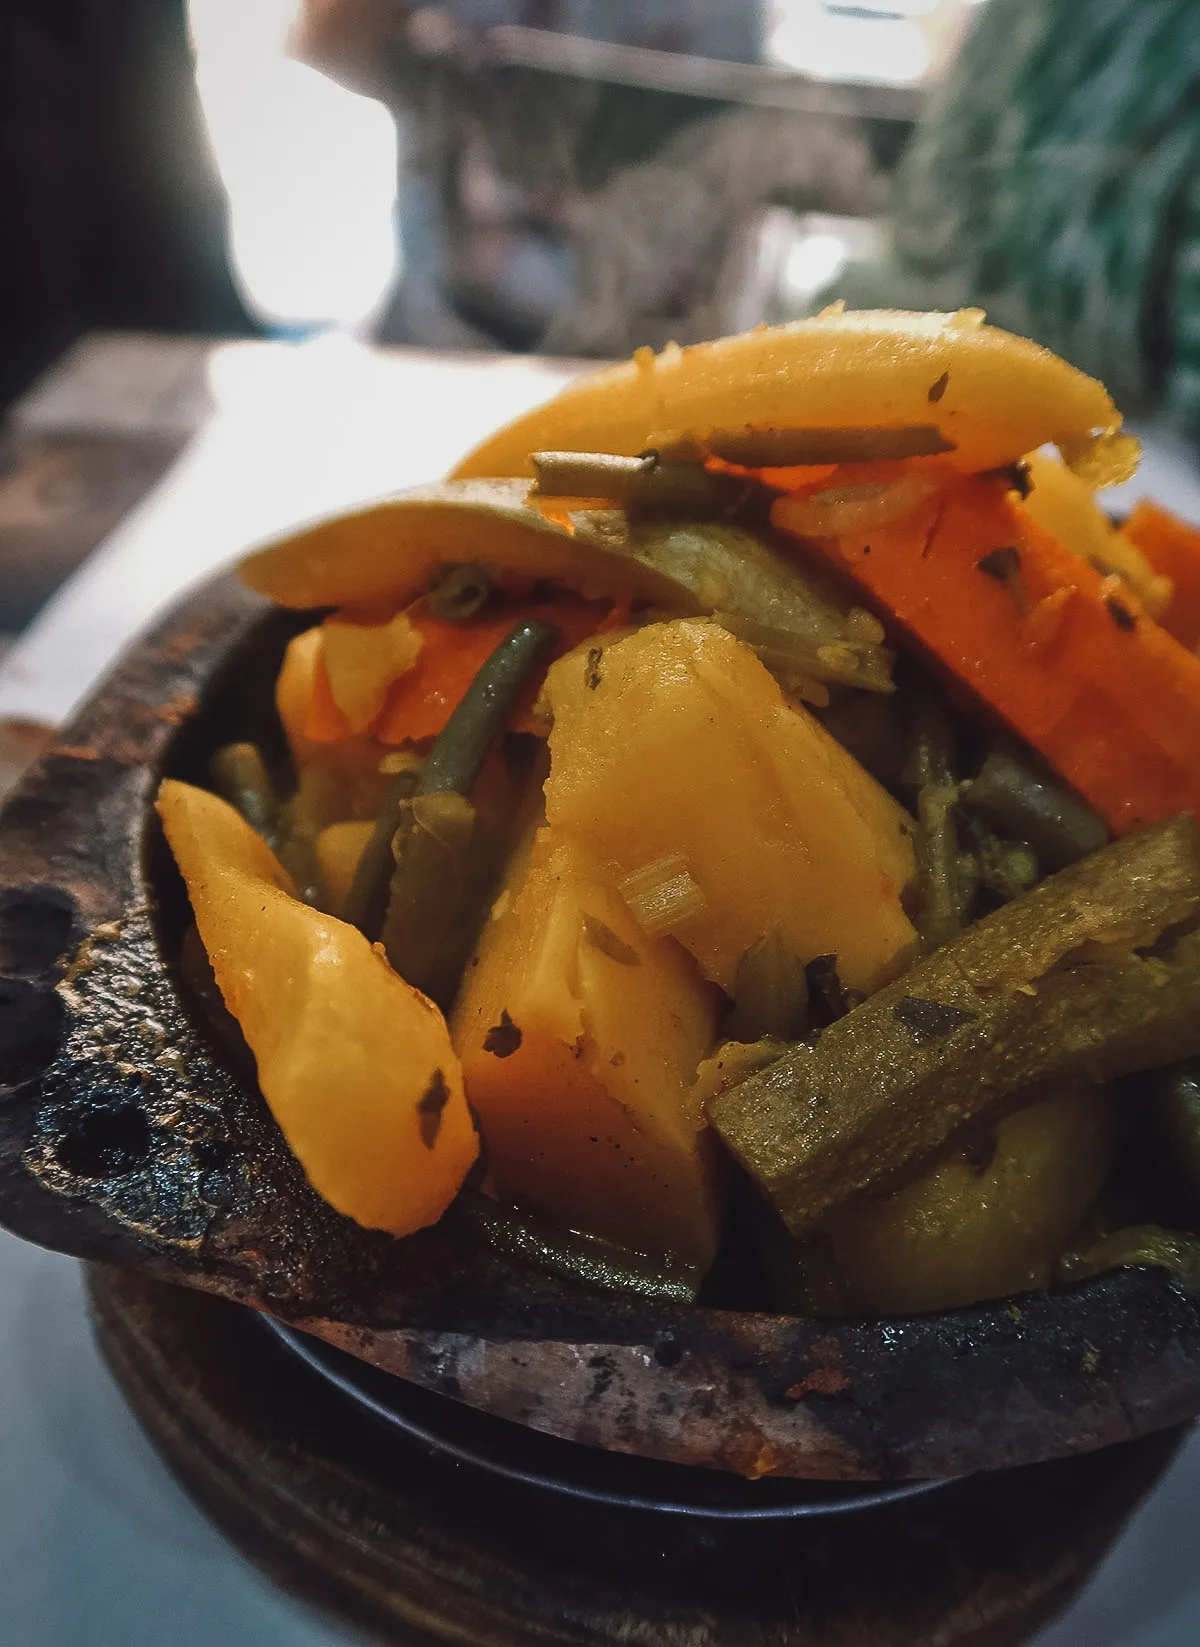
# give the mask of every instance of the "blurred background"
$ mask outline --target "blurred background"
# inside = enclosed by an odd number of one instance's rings
[[[1154,410],[1190,439],[1200,436],[1200,5],[1190,0],[629,0],[147,0],[0,0],[0,410],[0,632],[18,632],[62,576],[161,474],[206,414],[206,338],[310,339],[332,332],[380,345],[602,357],[812,313],[835,295],[862,306],[986,307],[994,320],[1035,336],[1104,379],[1125,408]],[[41,372],[71,360],[76,396],[26,392]]]

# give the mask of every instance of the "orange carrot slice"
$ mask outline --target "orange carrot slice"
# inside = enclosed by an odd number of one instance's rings
[[[1186,810],[1200,814],[1200,661],[1147,616],[1117,578],[1104,578],[1064,548],[1033,520],[1000,476],[968,479],[928,503],[910,519],[866,533],[806,540],[830,563],[848,573],[879,611],[896,622],[930,658],[1036,749],[1092,803],[1118,835]],[[785,534],[798,513],[784,497],[773,506],[773,523]]]
[[[1124,534],[1146,557],[1158,573],[1172,580],[1175,592],[1159,622],[1164,628],[1190,650],[1200,645],[1200,531],[1155,503],[1143,499],[1137,503],[1122,529]]]

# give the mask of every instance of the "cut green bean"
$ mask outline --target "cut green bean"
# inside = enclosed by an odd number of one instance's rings
[[[420,775],[419,769],[413,767],[401,771],[394,776],[371,834],[360,857],[342,913],[342,918],[359,929],[372,942],[377,941],[382,930],[391,880],[395,869],[392,842],[406,816],[406,808],[415,793]]]
[[[407,768],[396,775],[359,862],[342,916],[373,942],[382,936],[398,869],[396,836],[412,822],[411,802],[417,797],[447,792],[469,795],[488,751],[501,735],[525,685],[555,645],[558,632],[538,619],[515,626],[484,664],[446,724],[419,770]],[[397,949],[407,947],[399,935],[400,910],[408,896],[402,889],[392,930]],[[415,848],[414,861],[434,851],[433,844]],[[401,970],[401,975],[421,988],[417,980]],[[417,874],[417,862],[406,874]]]
[[[1096,1083],[1200,1053],[1200,932],[1190,929],[1172,941],[1161,936],[1200,915],[1200,835],[1190,815],[1185,815],[1110,845],[976,923],[824,1031],[815,1045],[795,1047],[773,1065],[719,1096],[709,1110],[714,1127],[795,1233],[819,1222],[827,1210],[866,1189],[887,1187],[901,1170],[930,1156],[967,1123],[995,1113],[1020,1092],[1082,1080]]]
[[[410,799],[402,801],[380,828],[389,829],[394,864],[379,933],[391,964],[401,977],[442,1006],[449,1006],[481,919],[494,856],[486,842],[475,843],[474,812],[467,800],[489,751],[501,738],[522,694],[558,642],[558,631],[539,619],[518,624],[485,661],[433,745]]]
[[[916,924],[926,944],[933,949],[945,943],[961,931],[967,918],[972,887],[965,876],[955,814],[958,792],[953,770],[954,736],[949,717],[941,705],[926,699],[916,710],[907,774],[917,791],[917,823],[916,846],[918,865]]]
[[[766,495],[756,483],[745,477],[707,470],[699,463],[664,463],[653,451],[636,457],[567,452],[544,452],[531,455],[539,494],[550,497],[600,498],[614,502],[632,517],[673,516],[691,521],[731,519],[754,499]]]
[[[426,602],[431,613],[441,621],[464,622],[477,614],[486,603],[491,592],[491,581],[485,569],[475,563],[467,562],[442,567],[432,582],[426,596]]]
[[[1048,871],[1061,869],[1103,846],[1110,839],[1106,825],[1081,797],[1037,761],[1007,747],[992,750],[977,777],[962,787],[961,805],[983,816],[1006,836],[1028,843]]]
[[[279,804],[261,752],[255,744],[248,742],[236,742],[220,747],[211,758],[210,769],[216,791],[239,811],[248,824],[272,846],[278,841],[280,818]]]

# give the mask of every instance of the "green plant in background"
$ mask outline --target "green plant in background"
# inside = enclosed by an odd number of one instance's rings
[[[1187,0],[989,0],[945,80],[936,88],[896,176],[889,216],[890,251],[885,265],[861,269],[845,284],[847,298],[920,306],[984,305],[994,321],[1035,337],[1104,380],[1122,403],[1157,406],[1194,436],[1200,436],[1200,5]]]

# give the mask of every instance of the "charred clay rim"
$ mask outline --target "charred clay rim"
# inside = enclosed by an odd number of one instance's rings
[[[223,576],[192,594],[135,644],[9,801],[0,824],[0,1217],[12,1231],[49,1247],[201,1288],[268,1310],[379,1367],[490,1412],[572,1440],[685,1464],[836,1480],[959,1476],[1089,1450],[1191,1418],[1200,1408],[1200,1301],[1161,1270],[1125,1270],[1067,1289],[906,1320],[828,1322],[618,1299],[569,1285],[479,1248],[449,1221],[402,1242],[352,1225],[315,1197],[270,1118],[249,1070],[218,1050],[178,986],[172,947],[185,904],[150,805],[161,774],[193,772],[204,751],[232,730],[272,739],[269,684],[284,641],[300,625]]]

